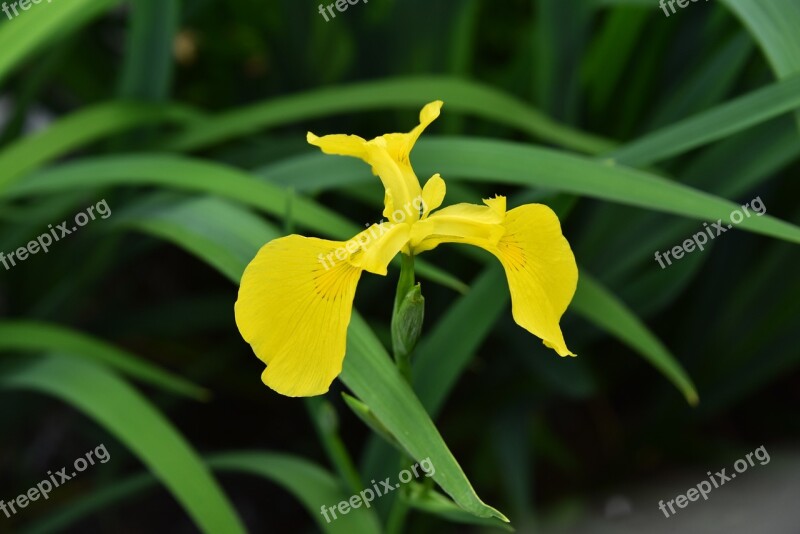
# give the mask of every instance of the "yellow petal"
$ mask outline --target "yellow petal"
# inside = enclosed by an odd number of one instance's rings
[[[352,304],[361,269],[344,260],[335,261],[334,251],[344,246],[344,243],[292,235],[272,241],[263,247],[246,269],[242,279],[235,310],[236,322],[243,337],[252,347],[255,353],[268,366],[262,375],[262,381],[277,392],[289,396],[310,396],[324,394],[341,371],[345,350],[347,329],[351,316]]]
[[[310,144],[320,147],[325,153],[357,157],[371,165],[373,173],[381,178],[385,191],[385,207],[383,215],[392,222],[404,222],[398,219],[398,213],[403,213],[415,205],[420,206],[422,202],[421,187],[410,163],[410,153],[415,143],[425,128],[439,116],[442,102],[436,101],[425,105],[420,114],[420,124],[409,133],[396,133],[386,134],[367,141],[357,136],[345,135],[328,135],[320,138],[309,132],[307,139]],[[419,219],[418,214],[413,220]]]
[[[422,191],[422,204],[423,212],[421,216],[422,218],[426,218],[431,211],[437,209],[442,203],[446,194],[446,184],[439,174],[437,173],[428,180],[425,184]]]
[[[459,204],[441,210],[412,225],[410,246],[415,254],[433,248],[443,243],[465,243],[483,248],[497,257],[504,267],[512,299],[512,313],[516,322],[563,356],[572,355],[566,345],[558,323],[574,295],[578,278],[578,270],[569,244],[562,234],[557,216],[546,206],[538,204],[525,205],[506,212],[504,196],[484,201],[486,206]]]
[[[420,113],[419,118],[420,124],[408,133],[394,133],[381,136],[386,142],[387,148],[392,158],[401,163],[410,165],[409,161],[410,153],[414,145],[420,136],[424,131],[435,119],[439,117],[441,108],[444,103],[441,101],[434,101],[424,106]]]
[[[407,224],[395,224],[383,222],[372,226],[354,238],[361,246],[359,251],[351,256],[350,262],[364,270],[372,273],[385,276],[387,272],[387,266],[408,242],[411,226]]]
[[[531,204],[518,207],[508,212],[505,224],[507,231],[493,252],[504,265],[512,299],[512,313],[515,320],[522,327],[543,340],[544,344],[563,356],[574,355],[566,346],[559,324],[560,319],[571,301],[576,289],[578,278],[578,269],[569,244],[562,234],[558,218],[549,207],[539,204]]]
[[[465,243],[487,249],[497,244],[506,231],[503,225],[506,213],[498,211],[497,204],[483,206],[464,203],[449,206],[434,213],[425,219],[419,221],[412,226],[410,246],[415,254],[430,250],[443,243]]]
[[[414,210],[415,205],[417,214],[412,214],[412,222],[419,218],[418,213],[422,198],[420,184],[409,163],[402,164],[392,157],[389,152],[383,136],[368,142],[366,159],[372,166],[373,173],[379,177],[385,189],[385,208],[382,215],[390,221],[395,222],[402,222],[406,219],[401,214]]]
[[[328,154],[348,156],[356,157],[364,159],[366,152],[366,141],[361,137],[354,135],[347,135],[341,134],[327,135],[323,137],[319,137],[309,131],[307,134],[307,142],[312,145],[319,147],[324,153]]]

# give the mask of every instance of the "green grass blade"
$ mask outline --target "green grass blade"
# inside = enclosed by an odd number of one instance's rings
[[[373,511],[364,507],[353,509],[347,514],[329,523],[325,521],[320,512],[320,506],[324,504],[333,505],[349,498],[340,487],[339,481],[328,472],[307,460],[290,455],[260,451],[232,451],[205,458],[206,464],[218,474],[241,474],[259,477],[279,485],[298,499],[323,532],[327,534],[381,533],[380,525]],[[110,509],[115,505],[132,500],[156,487],[157,482],[151,474],[140,474],[105,487],[98,491],[78,498],[68,503],[46,518],[22,530],[21,534],[49,534],[63,531],[91,514]]]
[[[581,272],[577,291],[572,303],[575,310],[607,331],[612,332],[622,341],[642,355],[680,390],[691,405],[696,405],[699,399],[694,385],[682,367],[663,345],[626,306],[585,272]]]
[[[119,4],[121,0],[72,0],[65,2],[58,2],[28,6],[34,8],[27,11],[19,11],[20,15],[11,20],[4,20],[0,28],[0,84],[7,77],[10,71],[42,47],[65,36],[98,17],[115,5]]]
[[[166,122],[184,123],[196,116],[187,109],[179,106],[160,106],[127,102],[110,102],[85,109],[61,119],[42,132],[23,138],[7,147],[0,154],[0,193],[15,181],[53,159],[66,155],[71,151],[107,137],[142,125]]]
[[[732,223],[730,212],[741,209],[741,205],[643,171],[599,162],[553,150],[537,148],[510,142],[475,139],[438,139],[420,143],[415,154],[416,167],[424,174],[434,168],[444,176],[477,181],[531,186],[592,197],[706,221]],[[800,244],[800,229],[796,226],[768,215],[746,218],[735,227],[740,230],[745,230]]]
[[[795,75],[730,101],[647,135],[608,154],[607,158],[632,166],[643,167],[720,139],[788,112],[800,107],[800,75]]]
[[[800,5],[793,0],[760,0],[756,2],[751,0],[722,0],[722,3],[732,10],[748,29],[760,46],[779,78],[785,78],[800,72],[800,10]]]
[[[211,194],[257,208],[278,218],[284,218],[289,195],[288,190],[256,178],[252,175],[231,167],[173,155],[135,155],[131,156],[113,156],[80,161],[41,171],[12,187],[0,196],[11,198],[31,195],[50,194],[82,188],[94,189],[122,185],[134,186],[153,185],[187,191]],[[292,199],[293,219],[298,225],[335,239],[348,240],[361,231],[360,227],[334,212],[307,198],[296,196]],[[453,276],[429,264],[419,262],[416,269],[421,276],[462,293],[466,291],[466,286]]]
[[[352,510],[347,515],[337,515],[337,519],[327,523],[321,514],[321,505],[334,506],[350,497],[342,488],[340,482],[329,473],[309,461],[288,455],[253,451],[247,451],[227,453],[210,458],[207,464],[216,471],[252,475],[261,477],[276,483],[296,497],[313,518],[322,531],[333,534],[365,533],[363,534],[380,533],[381,529],[374,511],[363,506]]]
[[[143,382],[167,391],[199,400],[208,399],[208,391],[193,384],[181,377],[165,371],[131,354],[85,334],[58,325],[28,321],[1,321],[0,326],[0,351],[48,352],[59,351],[78,357],[85,358],[108,366]]]
[[[447,111],[472,115],[516,128],[536,138],[581,152],[596,154],[610,150],[613,143],[558,123],[524,102],[488,86],[453,78],[424,77],[391,79],[316,90],[311,92],[279,98],[228,112],[193,125],[164,144],[169,149],[184,151],[196,150],[238,137],[249,135],[266,129],[325,116],[377,109],[417,109],[431,100],[444,99]]]
[[[238,281],[244,267],[254,256],[255,251],[269,241],[283,235],[277,228],[232,202],[214,197],[175,197],[171,195],[158,195],[145,199],[115,216],[114,223],[124,227],[137,229],[170,242],[179,243],[185,249],[215,268],[231,280]]]
[[[468,294],[457,301],[434,327],[432,331],[422,339],[415,352],[412,373],[415,392],[432,417],[436,417],[452,389],[479,347],[491,331],[502,312],[507,310],[510,297],[503,269],[498,264],[487,267],[472,286]],[[447,354],[446,359],[441,356]]]
[[[413,161],[419,175],[431,175],[439,171],[446,180],[466,180],[476,182],[526,186],[580,195],[686,217],[696,220],[715,222],[719,219],[729,224],[732,210],[742,209],[740,205],[648,172],[577,156],[554,150],[534,147],[514,142],[469,138],[420,139],[413,155]],[[800,244],[800,228],[769,215],[764,216],[746,218],[735,227],[739,230],[745,230]],[[331,160],[330,156],[319,155],[299,158],[293,162],[291,171],[298,176],[330,173],[336,176],[354,167],[344,158]]]
[[[495,517],[508,522],[503,514],[480,500],[463,471],[453,456],[419,400],[400,374],[384,348],[360,316],[356,312],[351,319],[347,343],[347,354],[340,378],[359,399],[366,404],[384,426],[416,461],[429,458],[435,469],[433,478],[446,493],[463,509],[478,517]]]
[[[102,367],[79,359],[59,355],[45,358],[35,363],[4,375],[0,380],[0,388],[34,391],[55,397],[69,404],[93,419],[132,451],[172,494],[183,507],[201,531],[208,533],[224,532],[233,534],[246,532],[235,511],[201,459],[175,428],[148,400],[122,380]]]
[[[125,99],[153,102],[163,102],[168,98],[173,74],[173,41],[180,22],[180,6],[178,0],[138,0],[131,4],[130,27],[127,39],[127,53],[121,78],[119,96]]]

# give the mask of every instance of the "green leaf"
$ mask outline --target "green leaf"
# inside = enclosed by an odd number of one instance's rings
[[[179,502],[201,531],[209,533],[245,533],[244,528],[235,511],[203,462],[180,434],[149,401],[122,380],[98,365],[68,356],[51,356],[0,377],[0,388],[30,390],[55,397],[71,405],[93,419],[132,451]]]
[[[70,0],[66,2],[57,2],[29,6],[33,8],[20,14],[10,21],[4,21],[0,28],[0,83],[7,77],[11,70],[38,50],[87,24],[120,2],[120,0]]]
[[[481,501],[450,451],[419,400],[392,362],[384,348],[360,316],[354,312],[348,332],[347,353],[340,378],[371,411],[412,457],[417,460],[429,458],[435,469],[433,478],[448,495],[463,509],[478,517],[495,517],[507,522],[508,520],[502,513]]]
[[[142,125],[166,122],[183,123],[189,121],[196,116],[185,108],[177,106],[160,106],[127,102],[110,102],[81,110],[59,120],[42,132],[20,139],[0,152],[0,194],[11,184],[47,162],[67,154],[71,151],[119,132],[123,132]]]
[[[679,154],[720,139],[800,107],[800,75],[796,75],[730,101],[647,135],[614,151],[607,155],[609,159],[633,166],[642,167]]]
[[[343,399],[347,405],[360,420],[365,424],[378,436],[385,440],[390,445],[398,450],[403,450],[402,446],[386,427],[385,427],[367,405],[343,391],[342,395]]]
[[[757,2],[750,0],[725,0],[721,2],[734,12],[742,21],[756,40],[769,61],[778,78],[783,79],[800,73],[800,18],[800,6],[794,0],[761,0]],[[800,126],[800,110],[795,115]]]
[[[172,194],[147,197],[114,217],[114,224],[136,229],[174,243],[179,243],[185,249],[215,268],[232,281],[238,281],[244,267],[254,256],[256,251],[267,242],[283,235],[278,229],[235,203],[215,197],[176,197]]]
[[[585,272],[581,272],[577,291],[572,303],[574,309],[605,330],[611,332],[633,349],[640,353],[655,367],[659,370],[680,390],[691,405],[698,404],[698,397],[695,387],[683,368],[664,346],[626,306]]]
[[[466,512],[441,493],[437,492],[418,483],[410,483],[408,494],[402,492],[401,497],[410,507],[455,523],[490,527],[511,532],[515,531],[510,524],[504,523],[496,518],[487,518],[477,517]]]
[[[321,530],[328,534],[381,533],[380,525],[372,509],[363,507],[353,509],[346,515],[339,515],[336,521],[326,522],[321,514],[321,505],[333,506],[349,498],[341,488],[338,481],[328,472],[305,459],[285,454],[257,451],[235,451],[208,457],[205,463],[217,473],[242,474],[259,477],[277,484],[297,498],[315,521]],[[117,504],[131,500],[145,491],[152,490],[157,483],[152,475],[142,474],[114,483],[95,492],[71,501],[48,517],[23,530],[21,534],[45,534],[61,532],[91,514],[105,510]]]
[[[721,0],[723,4],[733,11],[741,20],[759,44],[779,78],[785,78],[800,72],[800,33],[798,29],[800,25],[800,6],[794,0],[760,0],[756,2],[749,0]]]
[[[266,102],[233,110],[193,125],[164,144],[168,149],[183,151],[197,150],[232,139],[290,123],[310,120],[319,117],[377,109],[420,109],[425,103],[438,99],[443,100],[448,111],[472,115],[516,128],[536,138],[581,152],[596,154],[610,150],[613,143],[558,123],[522,101],[488,86],[460,79],[441,77],[420,77],[383,80],[315,90],[307,93],[272,99]]]
[[[137,155],[133,156],[114,156],[85,160],[44,170],[30,176],[0,195],[10,198],[32,195],[50,194],[82,188],[94,189],[105,187],[125,185],[133,186],[154,185],[182,190],[212,194],[227,199],[235,200],[245,205],[257,208],[280,219],[285,215],[290,195],[288,190],[256,178],[252,175],[234,168],[222,165],[174,155]],[[350,239],[362,229],[340,215],[305,197],[294,195],[292,199],[292,216],[295,223],[324,235],[343,240]],[[416,269],[421,276],[462,293],[468,290],[463,283],[445,271],[420,261]]]
[[[131,354],[106,343],[76,331],[56,325],[29,321],[2,321],[0,325],[0,351],[50,352],[58,351],[107,365],[143,382],[177,394],[201,400],[207,399],[209,395],[208,391],[191,383],[183,378],[163,370]]]
[[[321,506],[331,507],[350,498],[342,489],[340,483],[331,474],[306,460],[283,454],[268,453],[254,451],[250,452],[234,452],[209,458],[209,466],[218,471],[231,472],[254,475],[273,481],[294,495],[303,505],[324,532],[335,534],[363,533],[368,534],[381,532],[377,517],[372,509],[362,506],[351,510],[345,515],[337,514],[337,519],[326,522],[321,513]]]
[[[502,312],[507,310],[510,297],[504,272],[498,262],[485,269],[472,286],[469,293],[456,302],[421,341],[415,353],[412,373],[415,392],[432,417],[436,417],[449,394],[477,350],[491,331]],[[448,354],[445,359],[441,354]]]
[[[130,26],[127,37],[126,56],[120,86],[119,96],[125,99],[153,102],[162,102],[168,97],[173,73],[173,43],[180,21],[180,6],[178,0],[138,0],[131,5]]]
[[[435,139],[423,139],[418,142],[413,155],[415,168],[419,175],[431,175],[438,172],[448,180],[465,180],[477,182],[527,186],[580,195],[682,216],[697,220],[715,222],[719,219],[731,223],[730,215],[732,211],[742,209],[740,205],[647,172],[549,149],[539,148],[513,142],[484,139],[446,137]],[[768,215],[743,219],[735,228],[745,230],[800,244],[800,229],[796,226]],[[297,176],[331,173],[338,176],[351,163],[345,158],[331,160],[330,156],[318,155],[316,157],[306,156],[292,161],[291,170]]]
[[[532,147],[510,142],[475,139],[439,139],[420,144],[416,154],[416,165],[422,174],[435,167],[443,175],[468,180],[532,186],[587,196],[679,215],[699,220],[733,222],[730,217],[732,211],[741,210],[741,206],[729,201],[646,172],[610,164],[606,164],[552,150]],[[800,229],[796,226],[768,215],[746,218],[736,225],[737,229],[750,231],[800,244]]]

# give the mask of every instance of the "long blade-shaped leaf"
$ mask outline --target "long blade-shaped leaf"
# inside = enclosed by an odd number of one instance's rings
[[[46,194],[83,188],[95,189],[101,187],[124,185],[157,185],[187,191],[208,193],[254,207],[280,218],[285,218],[290,201],[293,221],[298,225],[337,239],[348,240],[362,229],[338,214],[309,199],[293,194],[286,189],[256,178],[252,175],[231,167],[178,156],[166,155],[138,155],[134,156],[107,157],[77,162],[42,171],[15,185],[5,192],[6,197]],[[419,275],[459,292],[466,292],[466,286],[453,276],[429,264],[418,262]]]
[[[607,155],[610,159],[634,166],[642,167],[685,152],[689,150],[728,136],[800,107],[800,75],[796,75],[723,104],[647,135]]]
[[[207,391],[174,374],[165,371],[135,356],[106,343],[76,331],[56,325],[29,321],[2,321],[0,325],[0,351],[51,352],[57,351],[67,353],[76,357],[87,358],[112,367],[132,377],[164,390],[198,399],[204,399],[208,397]]]
[[[727,200],[643,171],[577,156],[554,150],[539,148],[513,142],[482,139],[452,138],[420,139],[413,155],[415,167],[419,175],[431,175],[438,172],[447,180],[464,180],[519,185],[576,194],[663,212],[703,221],[732,223],[730,215],[733,210],[741,210],[741,206]],[[330,156],[318,155],[296,158],[291,166],[281,163],[281,180],[288,180],[286,173],[302,176],[326,174],[336,176],[353,169],[352,162],[344,158],[331,160]],[[800,228],[768,215],[745,218],[735,227],[800,244]]]
[[[240,136],[289,123],[303,121],[318,117],[357,111],[391,108],[408,108],[417,109],[429,101],[440,99],[446,102],[449,110],[478,116],[517,128],[536,137],[563,147],[591,154],[597,154],[611,149],[613,143],[558,123],[522,101],[488,86],[453,78],[428,77],[392,79],[317,90],[310,92],[281,98],[235,110],[193,125],[166,143],[167,148],[185,151],[198,149]]]
[[[86,414],[114,435],[132,451],[169,490],[202,531],[210,534],[219,532],[244,533],[244,528],[231,505],[201,459],[181,435],[161,414],[154,406],[126,383],[100,366],[68,356],[56,355],[4,375],[0,379],[0,387],[35,391],[61,399]]]
[[[335,521],[326,522],[320,512],[320,505],[325,504],[332,506],[349,498],[342,489],[338,481],[330,473],[305,459],[285,454],[260,451],[233,451],[206,458],[206,464],[216,472],[256,476],[275,483],[295,496],[303,505],[322,531],[329,534],[380,533],[381,529],[373,510],[365,507],[354,508],[346,515],[339,515]],[[142,493],[153,489],[158,482],[151,474],[141,474],[118,482],[70,502],[46,518],[23,530],[21,534],[47,534],[61,532],[89,515],[134,498]]]
[[[576,311],[605,330],[613,333],[620,339],[643,356],[669,379],[682,392],[689,403],[695,406],[698,402],[698,396],[694,385],[681,365],[663,345],[626,306],[591,277],[584,272],[580,276],[578,288],[572,304]]]
[[[163,122],[186,122],[195,116],[186,108],[175,106],[159,106],[126,102],[112,102],[84,109],[58,121],[42,132],[23,138],[0,152],[0,193],[16,180],[51,160],[64,155],[77,148],[119,132],[123,132],[138,126]]]
[[[1,83],[12,69],[40,48],[52,41],[56,40],[86,24],[120,2],[120,0],[71,0],[64,2],[49,2],[45,5],[27,5],[35,9],[22,13],[11,21],[5,21],[0,27],[0,81]]]

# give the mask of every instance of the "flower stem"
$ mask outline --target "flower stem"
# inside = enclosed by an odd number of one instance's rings
[[[411,355],[419,337],[424,317],[424,301],[419,284],[415,284],[414,259],[413,255],[402,254],[401,270],[394,303],[391,329],[394,359],[399,370],[404,378],[411,384]]]

